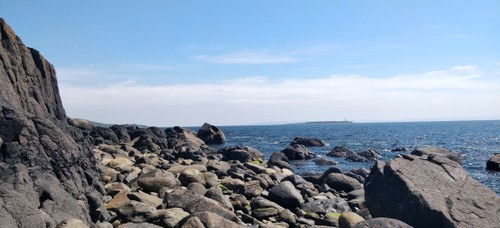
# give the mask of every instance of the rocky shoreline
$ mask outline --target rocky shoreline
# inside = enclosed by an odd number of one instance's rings
[[[219,143],[223,142],[224,136],[219,128],[206,124],[196,133],[186,128],[176,127],[163,130],[153,127],[145,129],[129,125],[116,125],[109,128],[91,127],[89,123],[78,121],[75,125],[95,140],[94,153],[102,166],[102,179],[106,190],[101,207],[107,209],[95,217],[98,227],[263,227],[464,227],[492,224],[492,228],[499,220],[495,211],[500,210],[500,200],[496,194],[468,176],[460,165],[459,154],[440,148],[420,148],[407,155],[402,155],[385,165],[379,162],[370,170],[362,169],[343,172],[339,167],[333,166],[320,176],[302,176],[295,174],[289,160],[294,159],[309,159],[315,156],[303,145],[322,146],[319,139],[296,138],[281,152],[274,152],[267,161],[263,161],[263,153],[251,147],[233,146],[217,150],[211,149],[198,135],[221,139]],[[377,152],[372,149],[354,155],[368,159],[377,159]],[[335,147],[331,152],[336,156],[347,148]],[[354,154],[344,153],[347,159]],[[206,129],[217,129],[207,133]],[[423,172],[417,176],[416,171]],[[473,194],[479,191],[483,194]]]
[[[89,121],[67,118],[60,96],[54,67],[36,50],[26,47],[4,20],[0,18],[0,179],[0,227],[118,227],[122,228],[157,227],[412,227],[500,227],[500,199],[498,195],[469,176],[460,166],[460,156],[454,152],[439,148],[420,148],[409,154],[403,154],[385,164],[378,161],[371,170],[363,169],[344,171],[327,160],[317,160],[318,164],[332,166],[320,175],[301,176],[294,173],[290,160],[315,158],[307,146],[324,146],[320,139],[297,138],[280,152],[274,152],[267,161],[262,152],[247,146],[231,146],[216,150],[207,144],[223,143],[225,139],[222,130],[209,124],[203,125],[197,133],[185,128],[175,127],[164,130],[155,127],[141,128],[133,125],[93,126]],[[353,154],[348,148],[337,147],[329,154],[355,162],[377,160],[380,156],[374,149]],[[488,169],[498,170],[498,154],[488,162]]]

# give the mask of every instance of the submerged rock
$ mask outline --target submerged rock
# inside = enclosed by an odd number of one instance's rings
[[[325,146],[325,143],[320,140],[320,139],[304,137],[297,137],[293,139],[293,140],[290,144],[290,145],[294,145],[299,144],[303,145],[307,147],[321,147]]]

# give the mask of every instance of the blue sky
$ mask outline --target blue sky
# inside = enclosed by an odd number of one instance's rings
[[[412,121],[478,119],[500,119],[500,0],[464,1],[368,1],[169,1],[149,1],[141,5],[134,1],[88,1],[82,2],[64,1],[8,1],[2,4],[0,14],[28,46],[38,49],[57,69],[62,99],[68,115],[102,122],[121,123],[137,123],[162,126],[181,125],[200,125],[205,121],[220,125],[348,119],[356,121]]]

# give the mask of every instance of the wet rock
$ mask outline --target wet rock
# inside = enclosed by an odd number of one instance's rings
[[[491,157],[487,162],[486,165],[486,169],[492,171],[500,171],[500,153],[497,153]]]
[[[355,179],[346,175],[338,173],[330,173],[323,179],[323,183],[328,185],[330,187],[338,191],[342,191],[349,192],[354,190],[363,188],[363,185]]]
[[[353,154],[354,153],[347,148],[348,147],[342,146],[335,146],[330,152],[326,154],[327,156],[336,157],[346,157]]]
[[[392,159],[385,165],[379,162],[373,167],[365,185],[365,199],[369,210],[374,217],[389,217],[398,219],[416,227],[473,227],[479,224],[484,227],[496,227],[500,221],[496,213],[500,207],[500,198],[497,194],[469,176],[465,170],[456,162],[439,155],[430,155],[426,158],[409,155]]]
[[[279,184],[271,189],[270,188],[269,194],[269,198],[273,201],[286,208],[294,209],[295,207],[299,207],[304,201],[303,197],[290,181],[284,181]]]
[[[413,227],[401,221],[391,218],[372,218],[374,219],[370,219],[358,222],[353,228],[383,228],[387,227],[396,228],[409,228]]]
[[[284,153],[280,152],[276,152],[272,154],[271,155],[268,162],[269,165],[273,165],[278,167],[281,168],[285,168],[290,170],[294,170],[293,169],[288,158]]]
[[[264,158],[264,154],[260,151],[256,149],[251,147],[241,146],[231,146],[218,150],[217,153],[223,154],[223,159],[227,161],[232,160],[237,160],[241,162],[247,162],[256,160]]]
[[[438,147],[419,147],[411,152],[412,155],[421,156],[428,156],[432,154],[446,157],[449,159],[458,163],[461,163],[462,157],[462,155],[458,153],[454,152],[450,150]]]
[[[310,159],[315,157],[315,154],[308,149],[304,145],[300,144],[294,144],[282,150],[281,152],[285,154],[289,160],[301,160]]]
[[[308,147],[321,147],[325,146],[325,143],[318,139],[305,137],[297,137],[295,138],[294,138],[290,145],[300,144],[305,146]]]
[[[219,128],[215,126],[208,123],[204,123],[197,133],[197,137],[204,141],[207,145],[218,144],[223,144],[225,141],[225,136],[222,130]]]
[[[357,154],[367,159],[368,160],[376,160],[381,158],[381,157],[380,153],[376,150],[372,148],[361,152],[359,152]]]

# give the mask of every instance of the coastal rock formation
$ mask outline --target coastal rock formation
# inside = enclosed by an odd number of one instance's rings
[[[221,129],[215,126],[208,123],[204,123],[198,131],[197,133],[197,137],[204,141],[207,145],[218,144],[224,144],[225,140],[225,135]]]
[[[294,145],[286,147],[286,148],[281,151],[281,152],[285,154],[289,160],[301,160],[310,159],[315,157],[315,154],[308,149],[304,145],[300,144],[294,144]]]
[[[497,153],[491,157],[487,162],[486,164],[486,168],[487,170],[496,171],[500,171],[500,153]]]
[[[347,148],[348,147],[342,146],[335,146],[330,152],[326,154],[327,156],[336,157],[346,157],[353,154],[354,153]]]
[[[365,185],[365,199],[369,210],[374,217],[386,217],[395,218],[405,222],[410,225],[417,227],[497,227],[500,222],[500,197],[494,192],[469,176],[465,170],[458,163],[440,155],[431,155],[424,157],[409,155],[404,155],[389,162],[385,165],[379,162],[373,167]]]
[[[101,208],[103,204],[100,197],[104,189],[99,179],[98,170],[91,148],[91,141],[83,135],[80,129],[70,125],[61,101],[57,84],[56,73],[53,66],[36,50],[25,46],[3,19],[0,19],[0,160],[0,219],[2,227],[53,227],[65,220],[75,218],[90,223],[110,218],[106,210]],[[90,211],[101,211],[91,216]]]
[[[293,139],[293,141],[289,144],[292,146],[296,144],[300,144],[305,146],[308,147],[321,147],[325,146],[325,143],[320,140],[320,139],[304,137],[297,137]]]

